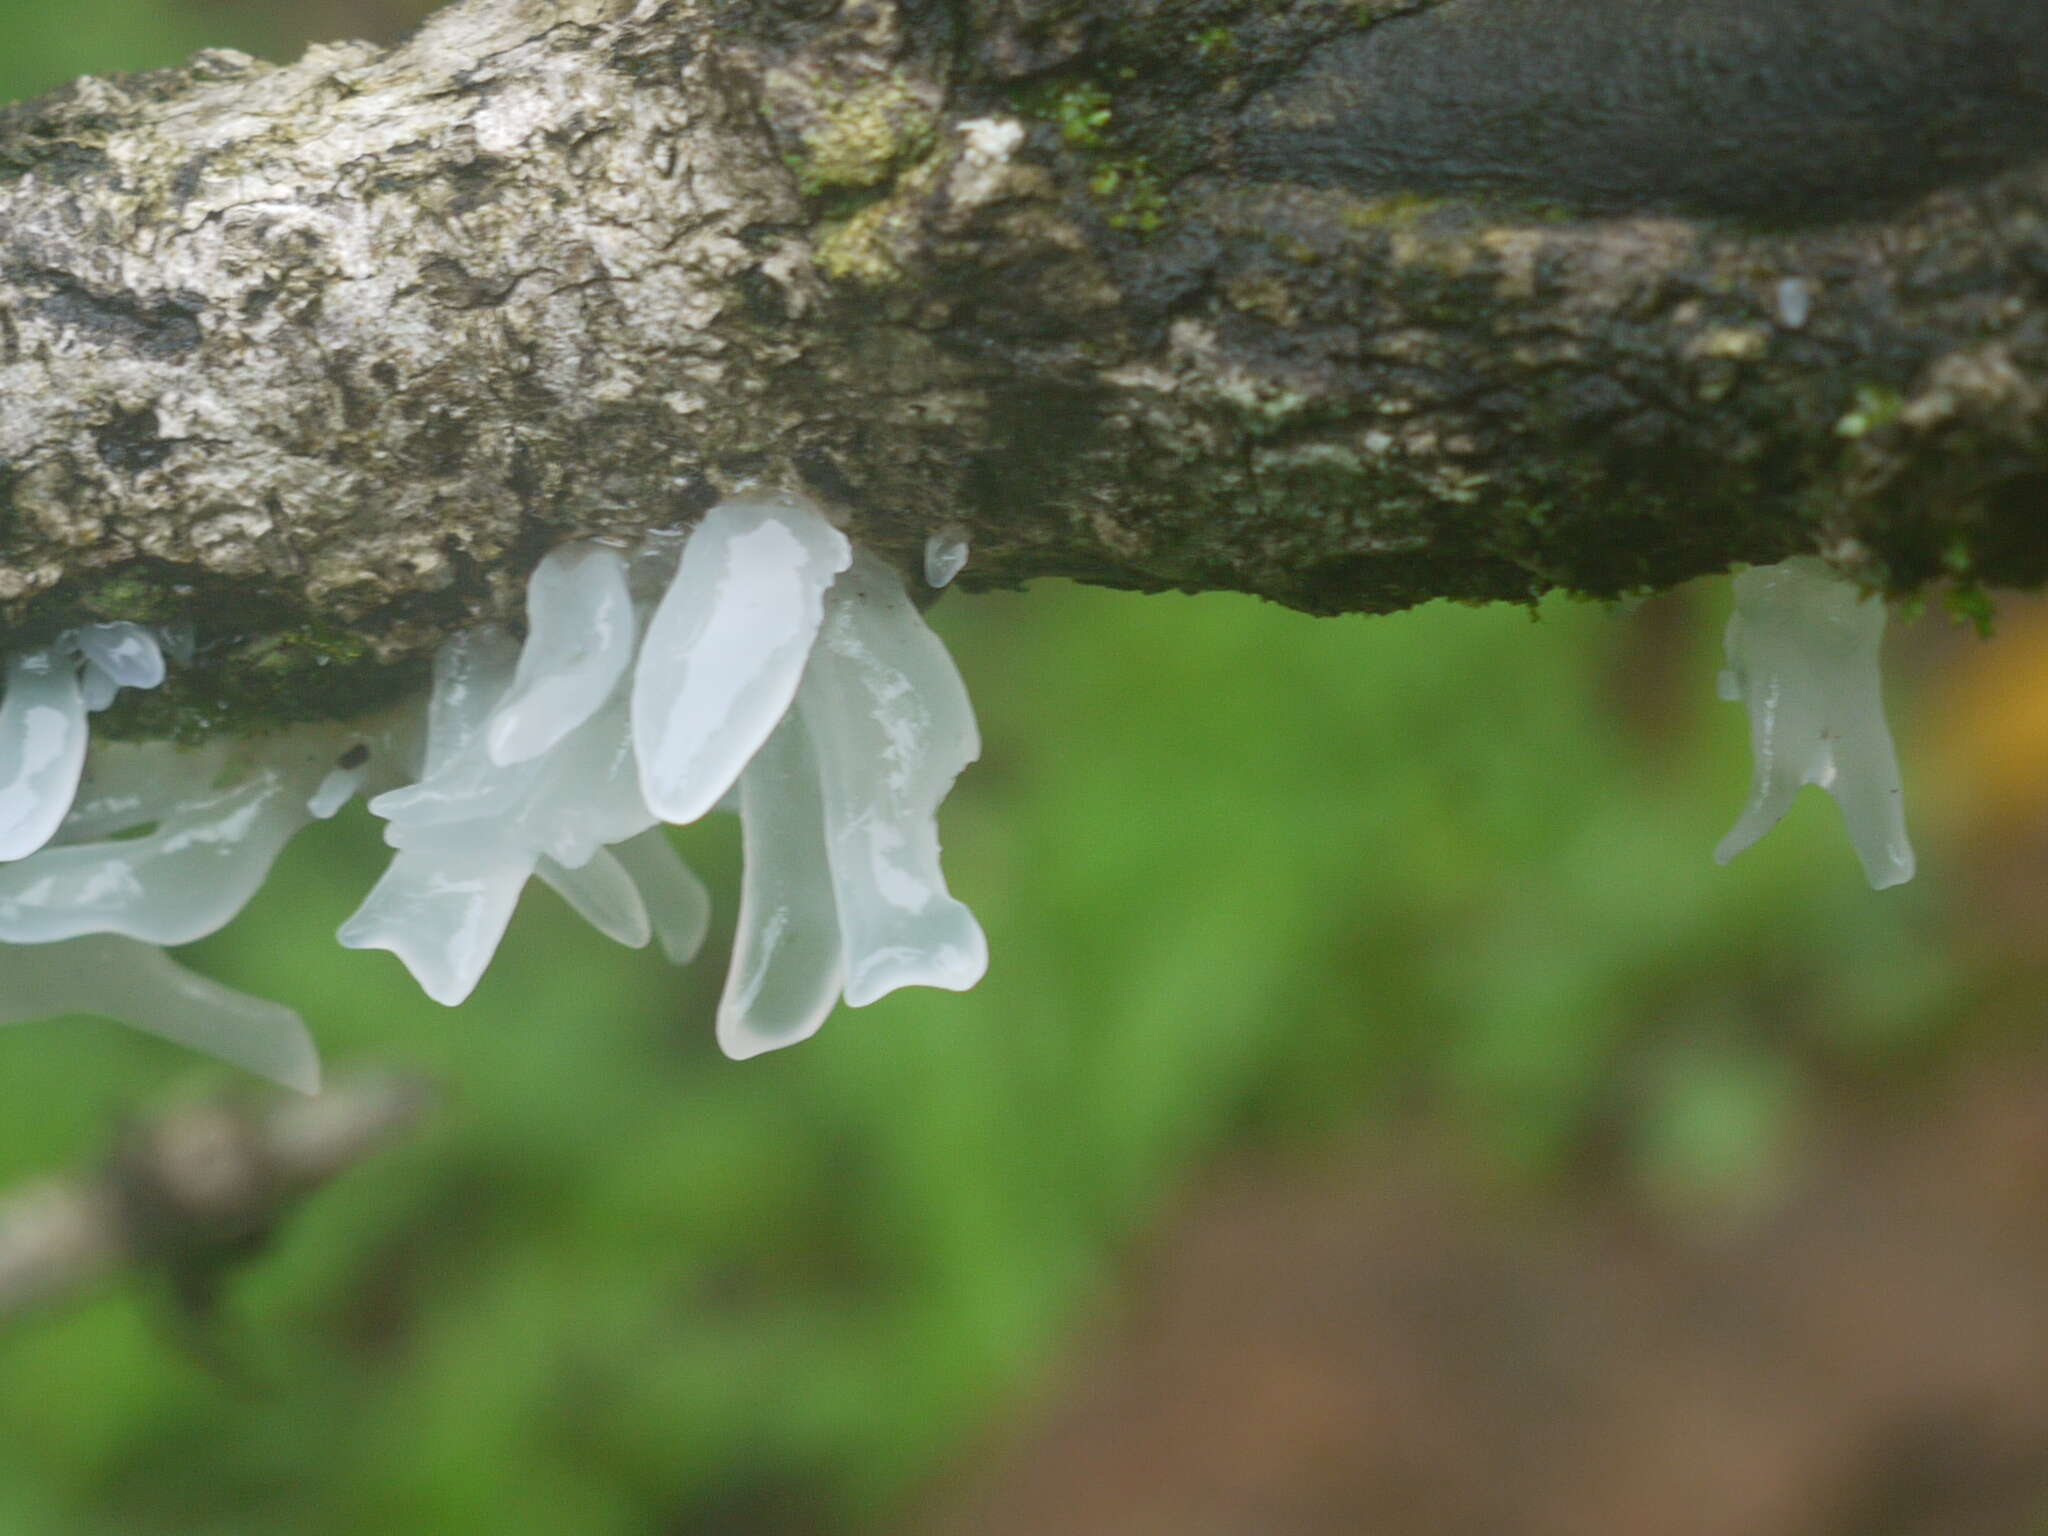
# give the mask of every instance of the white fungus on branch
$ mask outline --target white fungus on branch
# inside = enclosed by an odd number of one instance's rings
[[[934,589],[944,588],[966,567],[970,553],[970,547],[963,531],[956,528],[934,533],[927,538],[923,552],[924,580]]]
[[[803,717],[794,711],[785,717],[741,776],[744,867],[740,908],[726,986],[718,1011],[717,1030],[720,1047],[738,1060],[798,1042],[816,1033],[842,989],[844,976],[843,927],[827,863],[818,761]]]
[[[87,714],[108,707],[122,687],[153,688],[163,680],[165,662],[156,636],[137,624],[93,624],[62,633],[50,646],[8,659],[5,701],[0,701],[0,860],[19,859],[46,844],[69,809],[80,779],[89,735]]]
[[[719,503],[686,535],[654,535],[632,552],[588,540],[552,550],[531,575],[524,642],[491,625],[454,635],[437,654],[429,696],[376,720],[309,727],[199,749],[112,743],[86,757],[85,700],[162,680],[162,654],[146,634],[75,632],[14,662],[0,714],[0,834],[17,827],[0,873],[0,941],[8,944],[0,1023],[68,1011],[103,1012],[310,1092],[318,1067],[298,1016],[181,971],[157,948],[210,934],[244,906],[291,835],[365,792],[394,855],[339,937],[347,947],[390,949],[437,1002],[464,1000],[487,968],[527,882],[538,876],[607,937],[688,963],[708,931],[710,898],[660,830],[729,805],[740,810],[747,864],[731,973],[718,1013],[718,1040],[740,1057],[808,1037],[840,999],[858,1007],[904,985],[969,988],[986,969],[986,943],[971,914],[949,894],[938,866],[937,807],[979,745],[963,682],[890,566],[854,548],[816,505],[790,492],[748,490]]]
[[[1910,880],[1915,858],[1904,826],[1902,781],[1882,705],[1879,659],[1886,607],[1809,556],[1742,572],[1734,578],[1735,605],[1725,637],[1727,665],[1719,680],[1721,696],[1747,705],[1755,767],[1750,797],[1738,821],[1715,851],[1723,865],[1757,841],[1784,816],[1801,786],[1818,785],[1834,798],[1871,887],[1884,888]]]
[[[823,804],[825,848],[842,929],[846,1001],[859,1007],[908,984],[964,991],[978,981],[988,964],[984,936],[968,909],[948,894],[940,866],[936,811],[960,772],[980,755],[979,735],[966,690],[942,642],[922,623],[892,567],[857,551],[851,567],[826,593],[824,622],[797,696],[797,709],[815,757]]]
[[[106,933],[5,951],[5,982],[0,984],[0,1024],[20,1023],[72,1012],[103,1015],[218,1058],[257,1075],[309,1094],[319,1091],[321,1076],[316,1046],[299,1016],[292,1009],[241,993],[180,966],[159,946]]]
[[[687,964],[706,938],[711,898],[662,830],[724,807],[742,816],[745,875],[716,1038],[736,1058],[788,1045],[813,1035],[839,1001],[860,1007],[905,986],[972,988],[988,965],[984,934],[940,872],[937,809],[980,745],[964,683],[891,565],[852,545],[815,504],[789,491],[746,490],[714,506],[689,533],[656,533],[631,550],[583,540],[550,551],[530,577],[524,641],[490,624],[455,634],[439,650],[427,696],[383,715],[187,749],[161,743],[88,746],[87,715],[124,687],[155,687],[165,655],[190,659],[188,634],[94,625],[11,660],[0,712],[0,945],[0,1024],[74,1011],[104,1013],[308,1092],[318,1085],[318,1059],[298,1015],[183,971],[162,950],[215,932],[251,898],[289,838],[361,793],[384,823],[392,861],[339,934],[345,946],[391,950],[437,1002],[459,1004],[487,969],[528,880],[538,877],[608,938]],[[1721,691],[1748,706],[1757,771],[1749,805],[1716,854],[1725,863],[1776,823],[1804,783],[1835,796],[1873,886],[1911,877],[1897,768],[1879,697],[1877,661],[1885,610],[1808,558],[1739,575]],[[937,536],[927,550],[927,582],[943,586],[966,554]]]
[[[649,805],[665,822],[691,823],[716,806],[789,709],[822,620],[824,593],[853,557],[850,542],[824,518],[788,496],[755,495],[727,501],[707,513],[684,547],[679,567],[650,622],[632,689],[632,738]]]

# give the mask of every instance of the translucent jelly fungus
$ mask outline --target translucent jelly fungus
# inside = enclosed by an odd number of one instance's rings
[[[436,658],[422,777],[415,784],[373,798],[369,808],[389,821],[385,839],[398,849],[387,871],[339,935],[347,947],[388,949],[399,956],[432,999],[452,1006],[467,997],[487,967],[526,883],[550,860],[552,881],[580,912],[635,910],[638,894],[602,900],[592,884],[613,870],[610,861],[578,880],[606,844],[639,834],[653,824],[633,781],[623,739],[623,667],[594,698],[558,698],[551,711],[534,711],[534,700],[548,695],[549,672],[523,665],[565,615],[555,612],[545,626],[536,619],[523,653],[502,630],[486,627],[456,635]],[[610,596],[593,585],[574,598],[554,567],[591,563],[574,547],[552,553],[536,571],[530,591],[601,610]],[[502,723],[523,713],[552,744],[509,765],[495,760],[491,747],[505,738]],[[611,920],[595,924],[612,935],[643,945],[652,931],[643,909],[624,929]],[[582,671],[585,658],[570,653],[563,670]]]
[[[650,621],[632,688],[633,745],[649,805],[665,822],[690,823],[713,808],[773,731],[793,698],[822,618],[824,591],[851,560],[851,545],[816,511],[787,496],[752,495],[713,508],[688,539],[675,577]]]
[[[53,648],[12,657],[7,664],[5,698],[0,703],[0,860],[18,860],[42,847],[57,829],[70,803],[81,773],[88,740],[87,709],[77,664]]]
[[[345,945],[392,949],[438,1001],[459,1002],[480,980],[527,879],[541,877],[601,932],[635,947],[658,935],[671,958],[694,954],[707,923],[704,891],[653,827],[693,821],[737,795],[747,857],[738,938],[717,1028],[731,1054],[747,1055],[812,1034],[839,999],[861,1006],[902,985],[971,986],[986,967],[985,943],[970,914],[947,894],[937,863],[937,804],[979,747],[963,684],[889,565],[856,551],[814,505],[792,494],[755,491],[722,502],[676,547],[655,542],[632,561],[603,545],[566,545],[543,560],[529,587],[529,635],[521,647],[491,628],[456,636],[438,657],[421,779],[371,801],[399,854],[342,934]]]
[[[135,624],[114,622],[64,632],[48,647],[14,656],[7,661],[5,698],[0,701],[0,860],[20,860],[45,845],[61,825],[76,793],[89,739],[88,713],[110,705],[121,687],[154,688],[165,677],[164,658],[155,635]]]
[[[927,538],[923,552],[924,580],[935,589],[944,588],[963,570],[969,560],[970,550],[966,537],[957,532],[948,531],[933,534]]]
[[[1721,697],[1747,705],[1755,770],[1750,797],[1738,821],[1716,849],[1716,859],[1724,865],[1781,820],[1801,786],[1818,785],[1835,799],[1868,881],[1876,889],[1910,880],[1915,862],[1904,825],[1902,784],[1880,697],[1879,654],[1886,613],[1882,600],[1865,596],[1817,559],[1802,557],[1735,576],[1735,607],[1725,638],[1727,668],[1720,676]]]
[[[816,755],[801,715],[791,715],[782,722],[747,768],[740,785],[745,868],[737,927],[726,988],[717,1019],[718,1040],[727,1054],[741,1059],[808,1038],[818,1029],[840,995],[845,971],[840,923],[830,871],[824,857],[824,823]]]
[[[1779,323],[1788,329],[1797,330],[1805,326],[1812,312],[1812,288],[1805,278],[1790,276],[1779,280],[1774,291],[1776,312]]]
[[[190,659],[189,636],[108,623],[66,632],[48,647],[11,660],[9,695],[0,705],[0,800],[6,803],[9,861],[0,865],[0,1021],[7,1024],[69,1011],[106,1014],[309,1092],[318,1086],[317,1060],[304,1026],[289,1009],[244,996],[179,967],[157,946],[204,937],[232,917],[255,891],[282,843],[314,814],[307,794],[362,731],[360,727],[303,728],[266,741],[260,755],[222,746],[194,752],[164,744],[108,744],[88,751],[86,712],[105,707],[122,687],[154,688],[165,676],[165,651]]]
[[[181,967],[159,947],[111,935],[93,935],[4,952],[5,982],[0,985],[0,1024],[13,1024],[68,1013],[103,1014],[308,1094],[319,1091],[320,1071],[316,1048],[302,1020],[291,1009],[237,992]]]
[[[528,635],[509,690],[492,714],[488,739],[489,758],[502,766],[527,761],[553,747],[601,706],[631,661],[638,630],[627,585],[627,562],[617,550],[598,545],[577,545],[555,553],[538,566],[528,589]]]
[[[949,894],[940,868],[936,810],[962,770],[980,754],[979,736],[967,693],[942,643],[920,620],[892,567],[858,552],[852,565],[827,594],[824,623],[796,699],[821,784],[826,850],[842,932],[848,1003],[859,1007],[907,984],[962,990],[977,982],[987,967],[985,940],[971,913]]]
[[[189,629],[90,625],[8,659],[0,713],[0,1024],[74,1011],[106,1014],[308,1092],[319,1080],[312,1044],[296,1014],[181,970],[162,950],[213,933],[249,901],[289,838],[363,794],[393,852],[387,868],[339,933],[343,945],[392,951],[436,1001],[459,1003],[482,978],[529,880],[542,880],[603,935],[687,964],[709,930],[710,895],[673,849],[665,829],[722,808],[740,814],[745,864],[734,945],[715,1030],[726,1053],[742,1058],[808,1038],[840,1001],[859,1007],[902,987],[972,988],[987,968],[986,940],[970,911],[949,893],[940,865],[937,810],[980,744],[965,685],[892,564],[854,546],[817,505],[791,491],[749,489],[718,503],[691,530],[655,532],[630,548],[592,539],[556,547],[531,573],[523,638],[492,624],[453,634],[437,652],[429,694],[380,716],[186,748],[163,743],[90,745],[89,717],[124,688],[151,688],[196,654]],[[1802,785],[1818,784],[1836,798],[1872,886],[1898,884],[1914,870],[1876,671],[1885,610],[1809,558],[1738,575],[1721,692],[1748,707],[1756,767],[1750,802],[1716,854],[1724,863],[1777,823]],[[943,587],[965,563],[966,543],[941,532],[924,549],[925,583]]]
[[[655,534],[631,551],[593,540],[564,545],[544,556],[529,580],[524,640],[490,624],[452,635],[437,654],[429,696],[381,717],[192,748],[117,743],[85,752],[90,701],[162,680],[164,651],[189,660],[189,636],[101,625],[14,660],[0,715],[0,832],[18,852],[0,867],[0,943],[7,943],[0,1023],[67,1011],[103,1012],[303,1089],[317,1083],[317,1066],[298,1016],[179,970],[160,949],[210,934],[242,908],[297,830],[364,793],[394,855],[339,937],[344,946],[392,951],[437,1002],[461,1002],[484,974],[528,881],[539,878],[604,935],[687,964],[709,929],[710,897],[662,831],[721,807],[739,810],[746,861],[737,936],[716,1032],[730,1055],[746,1056],[808,1037],[841,999],[858,1007],[904,985],[969,988],[986,969],[986,943],[971,913],[948,893],[938,865],[937,807],[979,744],[963,683],[891,566],[855,548],[814,503],[792,493],[753,489],[718,504],[687,535]]]

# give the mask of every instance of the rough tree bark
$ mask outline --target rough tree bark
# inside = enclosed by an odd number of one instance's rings
[[[806,484],[869,543],[909,557],[929,531],[956,525],[974,545],[966,586],[1059,575],[1136,588],[1240,589],[1314,612],[1392,610],[1433,597],[1521,600],[1555,587],[1609,595],[1807,549],[1886,589],[2048,580],[2048,9],[2037,0],[807,0],[467,0],[397,47],[323,46],[284,68],[218,52],[155,75],[85,81],[0,116],[0,608],[21,644],[85,617],[196,617],[213,644],[175,708],[332,714],[403,684],[450,626],[516,612],[525,571],[558,539],[676,524],[748,477]]]

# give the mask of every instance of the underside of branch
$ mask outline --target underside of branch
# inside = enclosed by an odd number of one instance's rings
[[[562,539],[678,526],[748,480],[809,491],[864,544],[905,562],[937,531],[969,540],[968,587],[1059,575],[1136,589],[1244,590],[1311,612],[1390,611],[1432,598],[1526,600],[1556,587],[1605,596],[1805,551],[1886,590],[2048,580],[2048,14],[2036,0],[1579,0],[1093,0],[467,0],[396,48],[321,46],[287,67],[216,52],[157,75],[85,81],[0,116],[0,603],[22,645],[88,618],[197,621],[202,663],[126,721],[144,731],[226,716],[345,714],[411,682],[438,640],[481,617],[516,618],[527,572]]]

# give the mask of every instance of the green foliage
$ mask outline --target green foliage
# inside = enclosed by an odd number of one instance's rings
[[[37,94],[82,74],[150,68],[172,63],[199,43],[191,20],[156,0],[79,0],[61,7],[11,5],[0,8],[0,99]]]
[[[1192,34],[1189,39],[1198,60],[1206,65],[1222,67],[1235,60],[1239,51],[1235,33],[1226,25],[1211,25]]]
[[[1153,234],[1163,225],[1168,199],[1158,175],[1141,156],[1104,160],[1098,163],[1088,179],[1091,195],[1110,206],[1107,223],[1116,230],[1143,235]]]
[[[1156,169],[1144,154],[1117,151],[1119,143],[1111,94],[1093,80],[1061,79],[1034,83],[1015,92],[1017,110],[1055,125],[1066,145],[1089,155],[1091,164],[1087,184],[1091,197],[1106,208],[1106,222],[1117,231],[1148,237],[1163,226],[1168,206],[1167,190]],[[1201,36],[1213,45],[1213,33],[1228,39],[1225,29],[1213,29]]]
[[[1950,582],[1943,592],[1943,604],[1952,619],[1973,628],[1979,639],[1989,640],[1996,630],[1997,602],[1978,580],[1974,554],[1966,541],[1958,536],[1943,552],[1943,566]]]
[[[1838,436],[1853,440],[1890,426],[1904,410],[1904,398],[1894,389],[1884,385],[1866,384],[1857,386],[1854,395],[1854,407],[1837,421],[1835,430]]]
[[[1592,609],[1430,610],[1388,620],[1315,622],[1243,600],[1149,598],[1052,587],[1025,596],[949,599],[936,612],[980,698],[988,749],[948,808],[948,867],[993,934],[994,970],[976,993],[904,995],[834,1018],[817,1042],[739,1066],[710,1044],[716,957],[685,973],[605,945],[536,891],[475,1000],[453,1013],[423,1001],[389,956],[343,952],[330,939],[381,856],[366,817],[311,832],[249,915],[199,953],[209,970],[305,1008],[334,1061],[413,1062],[454,1084],[455,1106],[434,1135],[350,1177],[316,1201],[249,1275],[232,1317],[268,1388],[253,1398],[222,1388],[165,1346],[145,1297],[114,1296],[0,1340],[1,1529],[27,1536],[128,1532],[643,1533],[671,1516],[801,1498],[800,1530],[853,1529],[875,1518],[1036,1377],[1067,1327],[1187,1177],[1236,1138],[1310,1138],[1421,1099],[1448,1114],[1498,1167],[1546,1177],[1620,1126],[1655,1194],[1717,1193],[1760,1176],[1797,1100],[1803,1056],[1854,1064],[1909,1046],[1943,979],[1906,935],[1925,918],[1921,887],[1872,899],[1819,803],[1726,872],[1706,857],[1744,782],[1740,712],[1712,706],[1708,627],[1677,684],[1702,704],[1663,766],[1629,743],[1606,692],[1622,622]],[[10,1116],[0,1135],[0,1177],[91,1154],[114,1108],[216,1074],[170,1048],[106,1025],[70,1021],[0,1034]],[[737,841],[723,823],[677,835],[731,913]]]
[[[1113,116],[1110,94],[1094,82],[1065,80],[1036,83],[1019,90],[1016,104],[1021,111],[1055,125],[1069,148],[1096,150],[1107,147]]]

